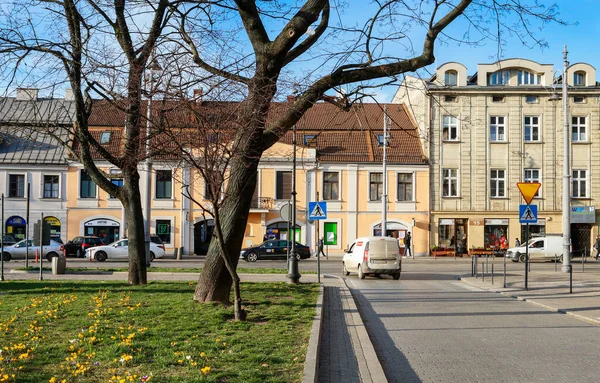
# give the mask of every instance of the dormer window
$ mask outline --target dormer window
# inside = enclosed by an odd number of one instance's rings
[[[488,85],[507,85],[509,81],[509,71],[507,70],[501,70],[503,71],[499,71],[492,73],[488,74]]]
[[[521,85],[537,85],[541,84],[541,76],[540,74],[536,74],[528,71],[523,70],[519,70],[518,73],[518,84]]]
[[[457,85],[457,71],[453,70],[450,70],[445,72],[445,85],[448,86],[453,86]]]
[[[100,138],[100,144],[107,144],[110,142],[111,132],[109,131],[104,131],[106,132],[102,132]]]
[[[316,135],[312,134],[307,134],[303,135],[303,144],[304,146],[308,146],[312,143],[313,143],[316,137]]]
[[[585,84],[586,77],[586,73],[581,71],[578,71],[574,73],[573,78],[573,85],[576,86],[584,86]]]

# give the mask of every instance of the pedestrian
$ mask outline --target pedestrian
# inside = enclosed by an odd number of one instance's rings
[[[268,237],[266,233],[265,233],[263,237],[263,241],[267,241],[268,239]]]
[[[411,258],[412,256],[411,243],[411,236],[410,232],[407,232],[404,239],[405,249],[404,256],[406,257],[410,254]]]
[[[516,238],[515,243],[515,247],[519,247],[521,246],[521,242],[520,242],[519,238]]]
[[[600,234],[598,234],[594,245],[594,249],[596,250],[595,260],[598,260],[600,253]]]
[[[323,250],[324,246],[324,243],[323,238],[320,238],[318,241],[318,248],[317,257],[318,257],[322,254],[323,257],[326,257],[326,255]]]

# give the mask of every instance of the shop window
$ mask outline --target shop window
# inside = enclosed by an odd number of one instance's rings
[[[508,234],[507,236],[508,228],[508,219],[486,219],[485,221],[486,223],[484,227],[484,244],[486,249],[503,250],[508,249],[509,245]]]
[[[159,238],[166,244],[171,243],[170,238],[171,240],[171,221],[169,220],[156,220],[156,232]]]

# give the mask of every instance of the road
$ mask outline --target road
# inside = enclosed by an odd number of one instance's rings
[[[531,304],[471,287],[455,279],[455,275],[470,273],[470,261],[446,259],[435,261],[428,259],[405,262],[401,280],[368,278],[362,281],[351,275],[348,281],[383,368],[390,382],[593,382],[600,374],[600,365],[597,361],[600,328],[565,315],[548,311]],[[554,268],[552,263],[532,265],[536,267]],[[511,264],[508,268],[522,268],[522,264]]]

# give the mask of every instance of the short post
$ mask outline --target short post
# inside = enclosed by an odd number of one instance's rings
[[[471,257],[471,275],[473,278],[474,274],[474,259],[475,258]]]
[[[503,268],[503,288],[506,288],[506,257],[504,257]]]
[[[478,260],[476,256],[475,259],[475,267],[474,265],[475,269],[475,276],[477,280],[478,277]]]
[[[572,284],[573,280],[572,275],[572,268],[570,268],[569,273],[570,277],[570,281],[569,285],[570,289],[570,294],[572,294]]]
[[[494,265],[492,262],[491,269],[491,282],[493,286],[494,283]]]
[[[585,254],[585,249],[584,247],[584,252],[582,254],[582,263],[581,261],[582,268],[582,272],[586,271],[584,270],[585,256],[586,252]]]
[[[554,257],[555,259],[555,263],[554,261],[555,269],[555,273],[557,270],[557,264],[558,260],[557,255],[556,253]]]
[[[488,254],[486,254],[485,259],[485,272],[488,273],[489,271],[489,261]]]
[[[485,280],[485,275],[487,271],[482,262],[482,282],[486,281]]]

